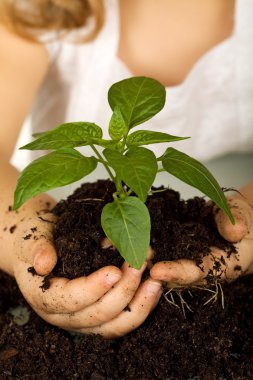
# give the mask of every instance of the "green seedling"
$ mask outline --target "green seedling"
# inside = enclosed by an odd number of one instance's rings
[[[149,192],[158,172],[164,171],[201,191],[216,203],[229,217],[232,223],[233,218],[222,190],[213,176],[203,164],[170,146],[158,157],[146,146],[151,144],[164,143],[172,143],[189,137],[180,137],[156,131],[144,130],[132,130],[137,126],[145,122],[161,111],[164,106],[166,94],[164,86],[154,79],[145,77],[133,77],[113,84],[108,93],[108,99],[112,114],[109,124],[109,133],[110,139],[104,139],[102,130],[98,125],[88,122],[76,122],[63,124],[47,132],[37,134],[35,140],[21,148],[31,150],[50,150],[50,153],[35,160],[22,171],[18,180],[14,198],[14,209],[18,209],[28,199],[40,193],[69,184],[81,179],[94,171],[100,162],[105,167],[111,180],[115,183],[116,191],[113,195],[113,202],[106,204],[102,210],[101,219],[102,227],[106,235],[126,261],[135,268],[139,269],[145,261],[150,241],[150,233],[151,225],[149,212],[145,204]],[[90,145],[94,153],[92,156],[86,157],[74,148]]]

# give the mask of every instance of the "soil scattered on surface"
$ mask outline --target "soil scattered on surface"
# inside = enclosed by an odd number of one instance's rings
[[[210,292],[203,290],[185,290],[182,294],[184,299],[193,311],[172,305],[162,296],[158,306],[141,327],[118,340],[105,340],[99,336],[74,336],[43,321],[28,306],[19,291],[15,281],[0,272],[0,379],[34,379],[38,380],[71,379],[116,380],[120,379],[141,380],[165,379],[178,380],[192,379],[199,380],[244,380],[252,378],[253,370],[252,350],[253,338],[252,334],[253,310],[252,290],[253,276],[244,277],[231,284],[223,284],[224,310],[221,305],[221,293],[219,293],[217,302],[205,304],[210,298]],[[114,249],[100,249],[100,244],[103,234],[100,224],[100,211],[104,203],[111,200],[112,183],[100,181],[96,184],[89,184],[80,188],[65,202],[60,202],[55,210],[60,219],[56,227],[55,234],[56,244],[61,258],[54,274],[73,277],[89,273],[101,266],[109,264],[121,266],[122,260]],[[185,202],[179,199],[178,193],[171,191],[165,191],[150,197],[147,203],[152,217],[152,230],[151,245],[157,251],[155,260],[161,260],[170,259],[176,259],[182,256],[194,259],[201,268],[202,254],[207,255],[212,244],[226,250],[226,255],[236,254],[234,247],[218,236],[212,217],[212,206],[199,197]],[[25,320],[24,324],[12,313],[17,304],[30,313],[29,321]],[[74,272],[63,258],[63,251],[75,262]],[[210,282],[219,267],[216,262],[210,276]],[[180,294],[174,294],[174,300],[180,307]],[[132,312],[126,308],[125,313]],[[240,270],[238,265],[235,270]],[[64,271],[62,266],[64,260]]]

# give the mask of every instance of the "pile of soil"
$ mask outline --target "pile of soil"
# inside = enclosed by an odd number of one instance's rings
[[[94,183],[89,183],[80,187],[66,200],[60,201],[53,210],[54,214],[59,218],[54,231],[54,238],[59,258],[53,275],[73,278],[89,274],[95,270],[109,264],[121,267],[123,260],[116,250],[110,248],[101,250],[100,243],[104,236],[100,221],[102,208],[106,203],[114,201],[112,195],[115,191],[114,184],[110,181],[101,180]],[[203,257],[210,252],[210,246],[215,246],[225,251],[227,256],[237,253],[234,246],[226,241],[218,234],[213,217],[213,206],[211,202],[207,203],[204,198],[196,197],[187,201],[181,200],[178,192],[161,187],[153,189],[153,195],[148,197],[146,204],[149,210],[151,218],[151,246],[156,252],[153,262],[168,260],[175,260],[181,258],[193,259],[201,267]],[[219,266],[218,262],[209,277],[215,276]],[[237,266],[236,270],[241,270]]]
[[[252,292],[253,276],[243,277],[231,284],[223,284],[223,290],[225,303],[222,309],[220,295],[217,302],[205,304],[210,298],[210,292],[203,290],[184,291],[183,297],[193,311],[173,306],[162,296],[157,307],[140,328],[117,340],[107,340],[95,335],[73,335],[48,324],[39,318],[30,308],[20,293],[14,280],[0,272],[0,379],[44,379],[97,379],[180,380],[191,379],[212,380],[221,379],[234,380],[251,379],[253,372],[252,347],[253,339],[252,333],[253,311]],[[113,185],[109,182],[100,181],[95,184],[87,184],[76,191],[68,200],[60,202],[54,211],[60,217],[55,229],[55,240],[60,257],[54,275],[63,275],[71,277],[87,274],[105,264],[121,265],[122,260],[114,249],[101,250],[100,245],[103,234],[100,224],[100,212],[104,202],[110,201]],[[181,256],[193,258],[201,268],[202,254],[207,255],[212,244],[225,250],[225,255],[236,254],[234,247],[219,236],[214,225],[211,204],[207,204],[203,198],[195,198],[186,202],[181,200],[178,193],[170,190],[156,193],[148,199],[147,203],[152,219],[152,230],[151,245],[157,252],[155,260],[175,259]],[[18,318],[13,316],[13,308],[18,305],[30,311],[30,319],[20,324]],[[218,261],[207,277],[211,283],[219,268]],[[76,265],[73,270],[67,261],[69,255]],[[50,282],[49,277],[45,282],[45,289]],[[175,300],[180,306],[180,301],[175,294]],[[63,258],[63,251],[68,256]]]

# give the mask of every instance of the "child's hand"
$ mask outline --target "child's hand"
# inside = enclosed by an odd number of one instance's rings
[[[231,281],[242,275],[253,273],[253,208],[242,198],[236,197],[229,200],[231,211],[235,219],[235,225],[232,225],[226,214],[220,210],[216,213],[215,218],[219,232],[225,239],[236,244],[237,254],[233,254],[228,259],[226,253],[213,247],[211,254],[203,258],[203,270],[199,269],[193,261],[184,259],[171,262],[160,262],[155,264],[152,268],[150,274],[153,279],[167,282],[169,287],[188,286],[206,284],[205,276],[206,278],[209,269],[213,267],[214,260],[218,260],[221,264],[220,270],[221,278],[226,281]],[[221,257],[226,261],[222,265]]]
[[[139,272],[125,263],[121,269],[113,266],[108,266],[100,269],[88,276],[70,280],[63,278],[54,278],[50,280],[50,288],[43,292],[41,288],[43,276],[51,272],[57,261],[57,256],[52,243],[51,230],[54,217],[50,214],[44,214],[42,218],[48,222],[29,219],[20,228],[16,238],[14,262],[14,275],[23,294],[33,309],[46,321],[67,330],[77,331],[87,333],[99,333],[107,337],[115,337],[123,335],[137,327],[142,323],[159,300],[161,293],[161,285],[159,281],[147,280],[139,287],[142,274],[145,269],[146,263]],[[33,265],[38,275],[33,275],[26,270]]]

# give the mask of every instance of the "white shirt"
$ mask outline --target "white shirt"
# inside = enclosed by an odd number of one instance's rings
[[[179,136],[191,136],[191,139],[174,143],[174,147],[200,160],[205,160],[233,152],[248,152],[253,151],[253,7],[253,0],[236,0],[236,6],[233,35],[217,45],[202,56],[192,69],[183,83],[177,86],[166,88],[167,97],[166,104],[163,110],[152,119],[139,127],[160,131]],[[76,121],[85,121],[94,122],[102,127],[104,131],[104,138],[108,137],[107,128],[111,115],[111,110],[107,101],[107,93],[110,86],[115,82],[131,76],[131,72],[117,56],[119,37],[119,13],[117,0],[105,0],[106,8],[106,21],[103,28],[97,38],[92,42],[81,44],[75,44],[67,40],[55,41],[47,45],[51,59],[51,64],[45,79],[34,102],[31,114],[31,125],[34,132],[44,131],[65,122]],[[165,149],[158,145],[153,147],[156,154],[160,155]],[[28,137],[26,143],[32,140]]]

